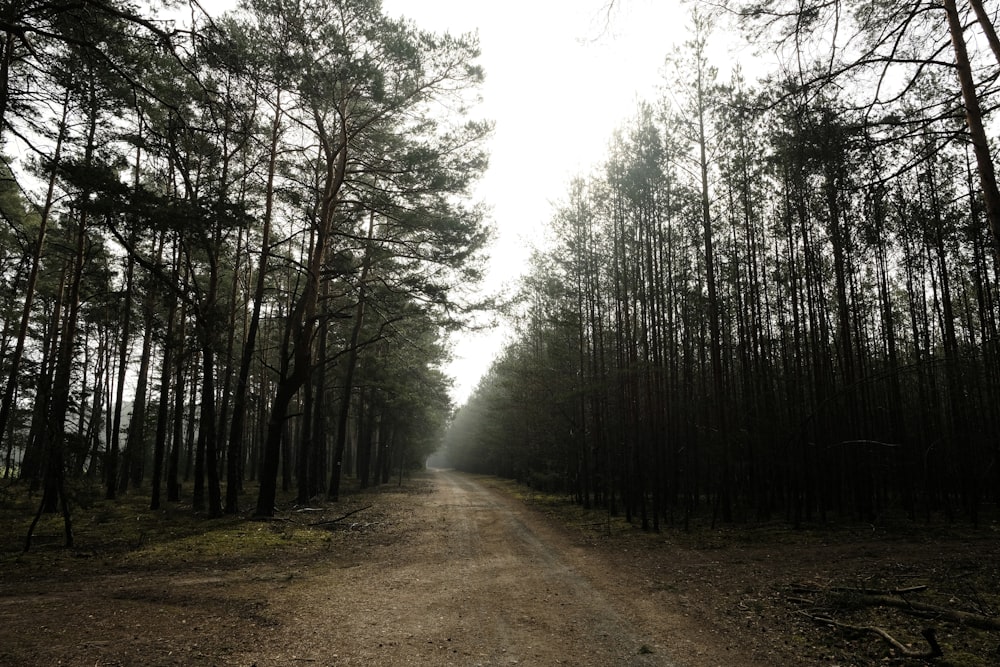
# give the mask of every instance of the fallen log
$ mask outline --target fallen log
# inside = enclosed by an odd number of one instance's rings
[[[910,593],[922,592],[927,590],[928,585],[917,585],[903,588],[885,589],[857,588],[848,587],[844,586],[832,587],[830,591],[856,593],[872,596],[904,596]]]

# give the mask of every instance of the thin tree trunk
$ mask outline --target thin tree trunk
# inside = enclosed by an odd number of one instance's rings
[[[993,53],[999,65],[1000,63],[1000,39],[990,18],[984,7],[982,0],[969,0],[982,30],[987,39]]]
[[[150,510],[157,510],[160,506],[161,490],[166,451],[166,447],[169,422],[169,408],[171,377],[173,369],[173,354],[176,343],[173,339],[175,321],[177,310],[177,300],[174,296],[171,300],[167,319],[164,340],[157,410],[157,419],[153,453],[153,472],[151,484],[151,493]]]
[[[705,259],[705,274],[707,284],[711,374],[712,379],[711,414],[718,430],[721,450],[721,465],[718,496],[724,521],[731,521],[730,476],[730,460],[725,402],[725,389],[722,359],[720,308],[715,267],[715,257],[709,195],[707,145],[705,114],[707,110],[707,92],[704,88],[703,72],[700,66],[697,75],[697,99],[698,117],[697,121],[700,180],[700,199]]]
[[[322,493],[326,474],[328,439],[327,435],[326,398],[327,365],[326,361],[328,340],[329,335],[327,318],[323,318],[319,324],[318,343],[318,348],[317,352],[319,364],[315,374],[315,385],[313,399],[315,407],[313,415],[314,423],[312,429],[313,440],[312,459],[308,474],[309,497]],[[329,284],[324,283],[324,294],[328,294]]]
[[[151,293],[147,293],[144,299],[144,323],[143,342],[132,413],[126,437],[126,443],[118,490],[125,493],[131,480],[133,487],[138,487],[142,482],[146,453],[145,445],[147,394],[155,319],[154,298]],[[162,258],[163,238],[161,238],[157,260],[157,264]]]
[[[363,263],[358,285],[358,302],[355,309],[354,322],[348,344],[348,354],[345,370],[345,376],[337,425],[335,450],[333,462],[333,468],[328,489],[328,499],[338,502],[344,453],[347,439],[347,428],[349,419],[354,377],[358,359],[358,344],[364,321],[366,304],[366,284],[372,261],[372,247],[375,223],[373,212],[370,216]]]
[[[274,199],[274,183],[277,160],[277,148],[281,133],[281,90],[276,93],[274,120],[272,124],[265,196],[265,207],[263,216],[261,250],[259,257],[253,299],[252,311],[245,340],[236,384],[232,418],[230,426],[227,456],[227,491],[225,513],[234,515],[239,511],[238,500],[243,478],[242,464],[244,457],[244,436],[246,420],[249,375],[254,359],[266,284]]]
[[[106,487],[106,499],[111,500],[117,497],[120,447],[121,422],[128,363],[128,353],[130,345],[132,310],[132,291],[135,263],[132,253],[128,253],[127,260],[122,311],[122,322],[118,344],[118,358],[117,377],[111,434],[111,439],[107,446],[105,477]],[[130,231],[130,247],[134,247],[135,237],[135,229]]]
[[[110,337],[110,332],[102,330],[99,339],[100,348],[90,412],[87,428],[84,435],[84,442],[88,444],[89,453],[84,464],[86,468],[85,476],[89,479],[93,478],[100,468],[99,462],[101,440],[99,436],[100,425],[103,420],[104,410],[105,391],[110,380],[109,375],[112,353],[112,346],[108,344]]]
[[[32,249],[31,262],[27,281],[15,348],[8,360],[10,367],[0,408],[0,444],[6,435],[8,425],[13,409],[15,391],[20,379],[21,367],[31,316],[41,259],[44,249],[49,221],[55,198],[54,194],[57,177],[57,166],[61,160],[63,144],[66,137],[66,128],[69,109],[69,91],[65,92],[63,100],[63,107],[53,157],[53,163],[48,181],[45,201],[40,216],[38,234]],[[0,135],[3,129],[2,116],[0,116]],[[13,39],[13,35],[8,34],[7,43]],[[6,84],[3,91],[6,96]]]

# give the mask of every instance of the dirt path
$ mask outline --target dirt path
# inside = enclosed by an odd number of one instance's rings
[[[283,665],[295,660],[334,665],[672,665],[664,638],[651,635],[647,624],[637,623],[636,612],[586,574],[585,556],[524,506],[458,473],[435,472],[435,491],[413,508],[408,536],[399,549],[390,547],[352,568],[313,573],[310,581],[292,589],[271,609],[281,617],[296,617],[281,626],[281,651],[245,655],[246,664]]]
[[[812,621],[800,611],[814,609],[857,626],[879,626],[916,648],[926,620],[895,610],[844,605],[822,590],[925,588],[919,599],[968,611],[989,610],[999,604],[996,529],[980,530],[929,540],[920,529],[914,537],[845,530],[804,534],[763,527],[716,531],[642,533],[619,520],[613,535],[587,522],[577,525],[566,505],[514,498],[511,485],[445,471],[417,475],[405,484],[352,494],[342,503],[311,508],[287,507],[274,522],[186,520],[200,529],[184,538],[157,536],[121,551],[41,549],[27,556],[7,554],[0,570],[0,666],[148,667],[201,665],[222,667],[359,666],[646,665],[762,667],[772,665],[914,665],[914,661],[895,656],[878,636],[852,637]],[[958,624],[933,621],[951,664],[996,664],[996,638]]]
[[[370,496],[371,507],[355,527],[340,523],[327,537],[326,547],[299,548],[294,537],[269,560],[240,561],[240,551],[214,561],[180,558],[177,566],[154,565],[141,548],[122,559],[75,559],[77,567],[0,572],[0,666],[86,665],[91,666],[225,665],[238,667],[454,665],[683,665],[687,667],[753,664],[736,657],[703,620],[689,615],[690,609],[668,610],[636,575],[636,561],[618,563],[524,503],[459,473],[438,470],[400,490],[388,487]],[[240,532],[267,531],[277,534],[313,521],[301,514],[273,523],[243,523]]]

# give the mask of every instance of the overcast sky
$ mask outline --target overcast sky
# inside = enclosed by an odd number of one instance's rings
[[[490,293],[514,284],[523,271],[532,246],[542,239],[554,205],[563,199],[573,176],[588,174],[602,159],[613,132],[635,111],[638,100],[651,100],[663,79],[662,65],[672,47],[686,40],[691,4],[676,0],[613,0],[566,0],[382,0],[385,14],[410,18],[423,29],[456,34],[475,32],[479,35],[485,79],[479,116],[493,120],[496,128],[489,145],[490,168],[477,189],[477,197],[491,209],[491,221],[498,232],[484,289]],[[453,397],[457,404],[465,401],[502,347],[506,331],[501,328],[455,337],[454,362],[446,369],[455,379]],[[204,0],[204,6],[214,15],[234,5],[236,0]],[[719,37],[712,50],[724,60],[733,41]]]
[[[604,154],[613,131],[634,112],[638,99],[650,99],[662,78],[662,62],[674,43],[684,42],[689,10],[677,0],[618,0],[609,12],[608,0],[508,0],[502,3],[479,0],[382,0],[386,15],[407,16],[424,29],[454,33],[479,32],[485,78],[481,114],[495,122],[496,130],[490,145],[490,167],[476,194],[492,209],[492,219],[498,233],[486,289],[495,290],[519,276],[533,244],[543,235],[553,207],[565,195],[571,177],[588,173]],[[455,377],[454,399],[461,404],[472,391],[502,345],[506,332],[499,328],[494,331],[460,336],[455,342],[455,360],[447,370]]]

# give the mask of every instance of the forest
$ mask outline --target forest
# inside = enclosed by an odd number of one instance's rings
[[[5,0],[0,4],[0,665],[933,665],[979,667],[998,663],[1000,498],[1000,190],[995,175],[1000,108],[1000,4],[982,0],[579,0],[522,3],[399,0]],[[618,129],[597,129],[548,107],[562,101],[590,119],[572,94],[582,72],[627,40],[616,28],[652,6],[663,24],[658,82],[614,114]],[[503,204],[527,201],[563,171],[543,134],[581,127],[572,140],[606,147],[550,192],[549,206],[527,224]],[[473,391],[459,406],[455,343],[487,328],[508,338]],[[502,253],[510,228],[531,224],[530,261],[521,267]],[[543,131],[527,139],[490,95],[502,96]],[[597,107],[615,82],[586,70],[586,98]],[[428,30],[468,12],[481,32]],[[517,156],[502,193],[489,190],[496,165]],[[511,286],[491,284],[498,264]]]
[[[214,18],[196,3],[158,6],[106,0],[69,3],[16,0],[3,8],[0,72],[0,274],[9,287],[0,294],[0,451],[4,477],[41,490],[38,514],[61,513],[70,546],[74,490],[94,486],[110,501],[126,493],[148,493],[150,509],[188,497],[196,514],[238,514],[245,484],[257,494],[254,516],[272,517],[278,493],[337,501],[344,478],[365,489],[420,466],[437,447],[455,468],[510,477],[656,529],[710,515],[711,522],[856,520],[875,523],[887,515],[980,522],[1000,494],[999,207],[993,152],[1000,50],[992,13],[978,0],[923,3],[742,1],[690,11],[688,38],[667,57],[661,94],[638,104],[609,142],[605,161],[569,183],[511,307],[514,334],[467,404],[454,411],[449,394],[447,337],[491,305],[478,291],[492,223],[470,191],[487,166],[491,121],[477,116],[476,100],[483,77],[476,35],[437,34],[384,14],[379,0],[249,0]],[[719,74],[712,51],[732,23],[776,63]]]
[[[994,508],[1000,492],[1000,348],[998,344],[998,203],[994,158],[1000,48],[993,14],[979,2],[763,2],[728,2],[727,13],[758,46],[779,56],[779,66],[751,75],[737,66],[724,80],[711,57],[717,19],[695,11],[687,41],[668,56],[662,93],[641,103],[610,140],[605,162],[571,182],[551,220],[551,238],[537,252],[521,289],[516,332],[466,405],[459,410],[446,437],[447,456],[458,469],[509,476],[543,491],[569,494],[584,507],[604,508],[650,530],[690,526],[694,516],[708,523],[782,521],[798,527],[810,522],[965,521],[976,526]]]
[[[106,0],[70,3],[15,0],[2,8],[0,239],[0,320],[0,455],[4,476],[42,490],[39,512],[63,513],[67,547],[73,544],[71,508],[76,488],[98,485],[108,500],[127,493],[148,493],[152,510],[185,496],[198,514],[237,513],[245,482],[258,489],[255,515],[272,516],[278,490],[337,500],[345,476],[366,487],[423,462],[437,444],[450,413],[444,339],[477,306],[473,292],[490,232],[483,213],[466,194],[487,164],[482,144],[492,125],[471,112],[482,76],[475,37],[432,33],[384,14],[377,0],[317,2],[252,1],[213,19],[198,3],[153,5]]]

